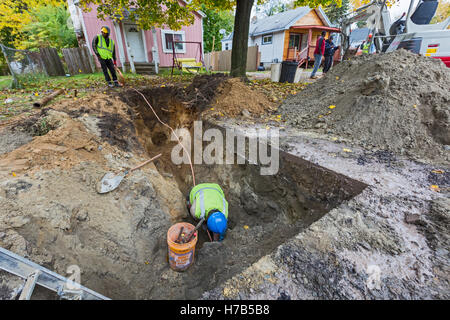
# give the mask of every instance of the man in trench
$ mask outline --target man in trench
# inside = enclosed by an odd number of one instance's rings
[[[92,46],[93,50],[97,57],[99,61],[107,83],[109,87],[121,87],[118,81],[115,69],[116,63],[116,56],[115,45],[114,40],[110,38],[110,28],[105,26],[101,28],[101,34],[94,38],[92,42]],[[108,69],[111,74],[112,78],[112,82],[108,71]]]
[[[188,200],[187,206],[192,217],[196,220],[206,219],[207,225],[207,233],[211,232],[213,236],[209,238],[213,241],[223,241],[227,229],[228,209],[228,203],[225,198],[224,193],[218,184],[210,183],[203,183],[195,186],[191,191]]]

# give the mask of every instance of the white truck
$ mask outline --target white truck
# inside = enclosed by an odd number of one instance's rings
[[[342,57],[349,46],[349,38],[352,25],[357,22],[363,21],[370,30],[374,40],[375,47],[377,52],[389,52],[398,49],[403,48],[422,55],[440,59],[450,68],[450,29],[447,29],[450,23],[450,16],[445,21],[435,24],[429,24],[435,13],[438,5],[438,0],[419,0],[416,6],[416,0],[411,0],[407,14],[404,13],[401,18],[391,24],[390,14],[386,5],[386,0],[374,0],[369,3],[346,15],[341,22],[342,40]]]

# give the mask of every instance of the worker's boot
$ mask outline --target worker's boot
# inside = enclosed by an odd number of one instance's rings
[[[108,84],[108,85],[110,88],[114,87],[114,86],[113,82],[109,81]]]
[[[122,87],[122,86],[116,79],[114,82],[114,86],[117,87]]]

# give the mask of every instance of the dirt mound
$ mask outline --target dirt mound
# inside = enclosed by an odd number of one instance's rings
[[[212,105],[216,111],[221,112],[225,115],[231,117],[235,117],[240,115],[244,109],[253,115],[260,115],[265,113],[267,109],[274,109],[275,104],[269,101],[267,97],[262,93],[252,89],[243,83],[241,79],[237,78],[233,78],[225,81],[217,88],[217,92],[214,98]]]
[[[444,145],[450,144],[450,71],[440,60],[423,57],[404,50],[399,50],[392,53],[359,57],[341,63],[323,78],[309,86],[299,94],[286,100],[280,108],[282,115],[290,124],[303,129],[316,129],[323,133],[337,135],[347,138],[368,149],[383,149],[421,159],[445,160]]]
[[[206,75],[199,75],[195,77],[190,85],[186,88],[185,93],[185,97],[183,97],[181,101],[185,101],[192,104],[198,111],[202,111],[207,108],[208,108],[211,102],[216,95],[218,87],[226,80],[231,78],[225,74],[217,73],[218,74]]]
[[[0,129],[1,140],[10,141],[18,146],[14,149],[7,148],[0,150],[0,171],[17,174],[28,173],[44,169],[69,169],[82,162],[89,161],[104,164],[105,160],[102,154],[106,152],[115,153],[112,146],[116,146],[123,152],[133,151],[139,153],[144,151],[140,146],[132,119],[136,116],[133,111],[118,98],[103,94],[99,94],[78,100],[69,100],[37,112],[25,119],[10,124]]]

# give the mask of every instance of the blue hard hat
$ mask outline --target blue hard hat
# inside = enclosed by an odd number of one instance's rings
[[[207,226],[209,230],[215,233],[222,234],[226,231],[227,227],[227,220],[225,216],[222,212],[218,211],[213,213],[208,217],[207,224]]]

